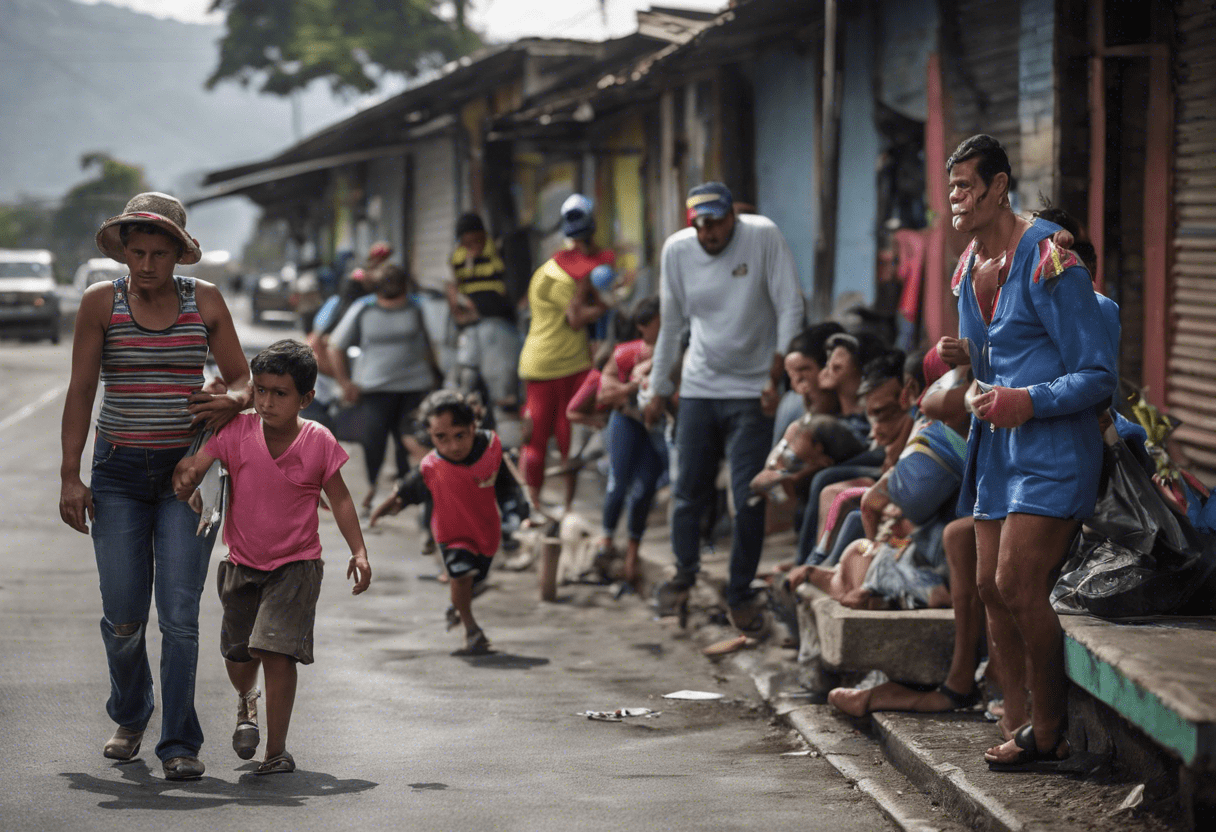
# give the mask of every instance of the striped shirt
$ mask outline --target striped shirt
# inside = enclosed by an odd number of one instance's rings
[[[192,442],[191,415],[186,408],[189,395],[200,390],[204,382],[203,367],[208,351],[208,331],[197,309],[194,278],[173,276],[179,297],[179,316],[167,329],[156,331],[143,328],[133,319],[127,300],[126,277],[113,281],[114,297],[110,321],[105,334],[101,370],[104,393],[97,425],[98,434],[111,444],[156,449],[186,447]]]
[[[513,311],[506,294],[505,265],[497,252],[493,241],[487,239],[482,251],[474,254],[461,246],[457,247],[452,256],[451,263],[458,291],[470,298],[480,317],[497,317],[513,320]]]

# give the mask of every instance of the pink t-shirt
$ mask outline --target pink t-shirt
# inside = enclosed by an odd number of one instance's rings
[[[233,562],[259,570],[270,571],[289,562],[321,558],[321,546],[318,531],[318,508],[321,489],[349,458],[330,432],[318,423],[305,420],[298,436],[280,457],[272,459],[265,440],[261,419],[255,414],[240,414],[207,443],[205,452],[223,461],[231,474],[232,496],[222,536]]]
[[[431,522],[432,532],[438,544],[450,548],[462,548],[487,557],[492,557],[500,546],[501,520],[494,486],[497,473],[502,460],[502,446],[496,434],[491,434],[490,445],[477,461],[470,466],[450,462],[432,451],[423,458],[419,467],[433,498],[434,508]]]

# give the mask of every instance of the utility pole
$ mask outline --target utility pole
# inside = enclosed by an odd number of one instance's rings
[[[841,75],[838,67],[839,57],[839,39],[836,0],[824,0],[823,70],[820,139],[816,156],[817,180],[819,188],[819,226],[815,251],[815,267],[812,291],[812,314],[816,320],[826,319],[831,312],[834,290],[834,278],[838,201]]]

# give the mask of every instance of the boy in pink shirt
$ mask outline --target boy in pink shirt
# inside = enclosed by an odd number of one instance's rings
[[[259,742],[256,708],[258,668],[265,676],[267,739],[264,760],[254,773],[265,774],[295,771],[295,763],[285,746],[296,689],[296,663],[312,664],[313,625],[323,570],[317,511],[322,489],[351,552],[347,577],[358,575],[352,593],[361,594],[370,585],[371,573],[355,507],[339,470],[349,457],[326,428],[299,415],[313,398],[318,365],[310,347],[289,339],[278,341],[257,355],[250,364],[253,381],[255,414],[239,414],[197,453],[180,461],[174,473],[174,490],[179,499],[188,500],[212,462],[221,459],[231,475],[232,498],[222,537],[230,552],[217,569],[218,589],[224,612],[220,643],[230,680],[240,696],[233,748],[242,759],[252,758]]]
[[[477,430],[475,413],[469,403],[458,393],[447,389],[431,393],[419,408],[435,448],[423,458],[417,470],[403,480],[395,493],[376,509],[371,518],[372,525],[385,514],[395,514],[407,505],[420,504],[433,495],[431,528],[448,572],[452,607],[466,630],[466,647],[456,655],[482,655],[492,651],[489,640],[473,618],[471,606],[475,585],[484,581],[501,540],[501,523],[498,496],[518,487],[501,464],[503,456],[499,439],[493,431]]]

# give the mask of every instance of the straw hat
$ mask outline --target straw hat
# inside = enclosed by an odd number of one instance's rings
[[[120,237],[119,226],[125,223],[149,223],[160,227],[182,244],[182,253],[177,262],[182,265],[196,264],[201,258],[201,250],[197,240],[188,235],[185,230],[186,220],[186,210],[177,198],[159,192],[146,192],[133,197],[127,204],[123,214],[106,220],[97,233],[96,240],[99,250],[112,259],[125,264],[124,248]]]

